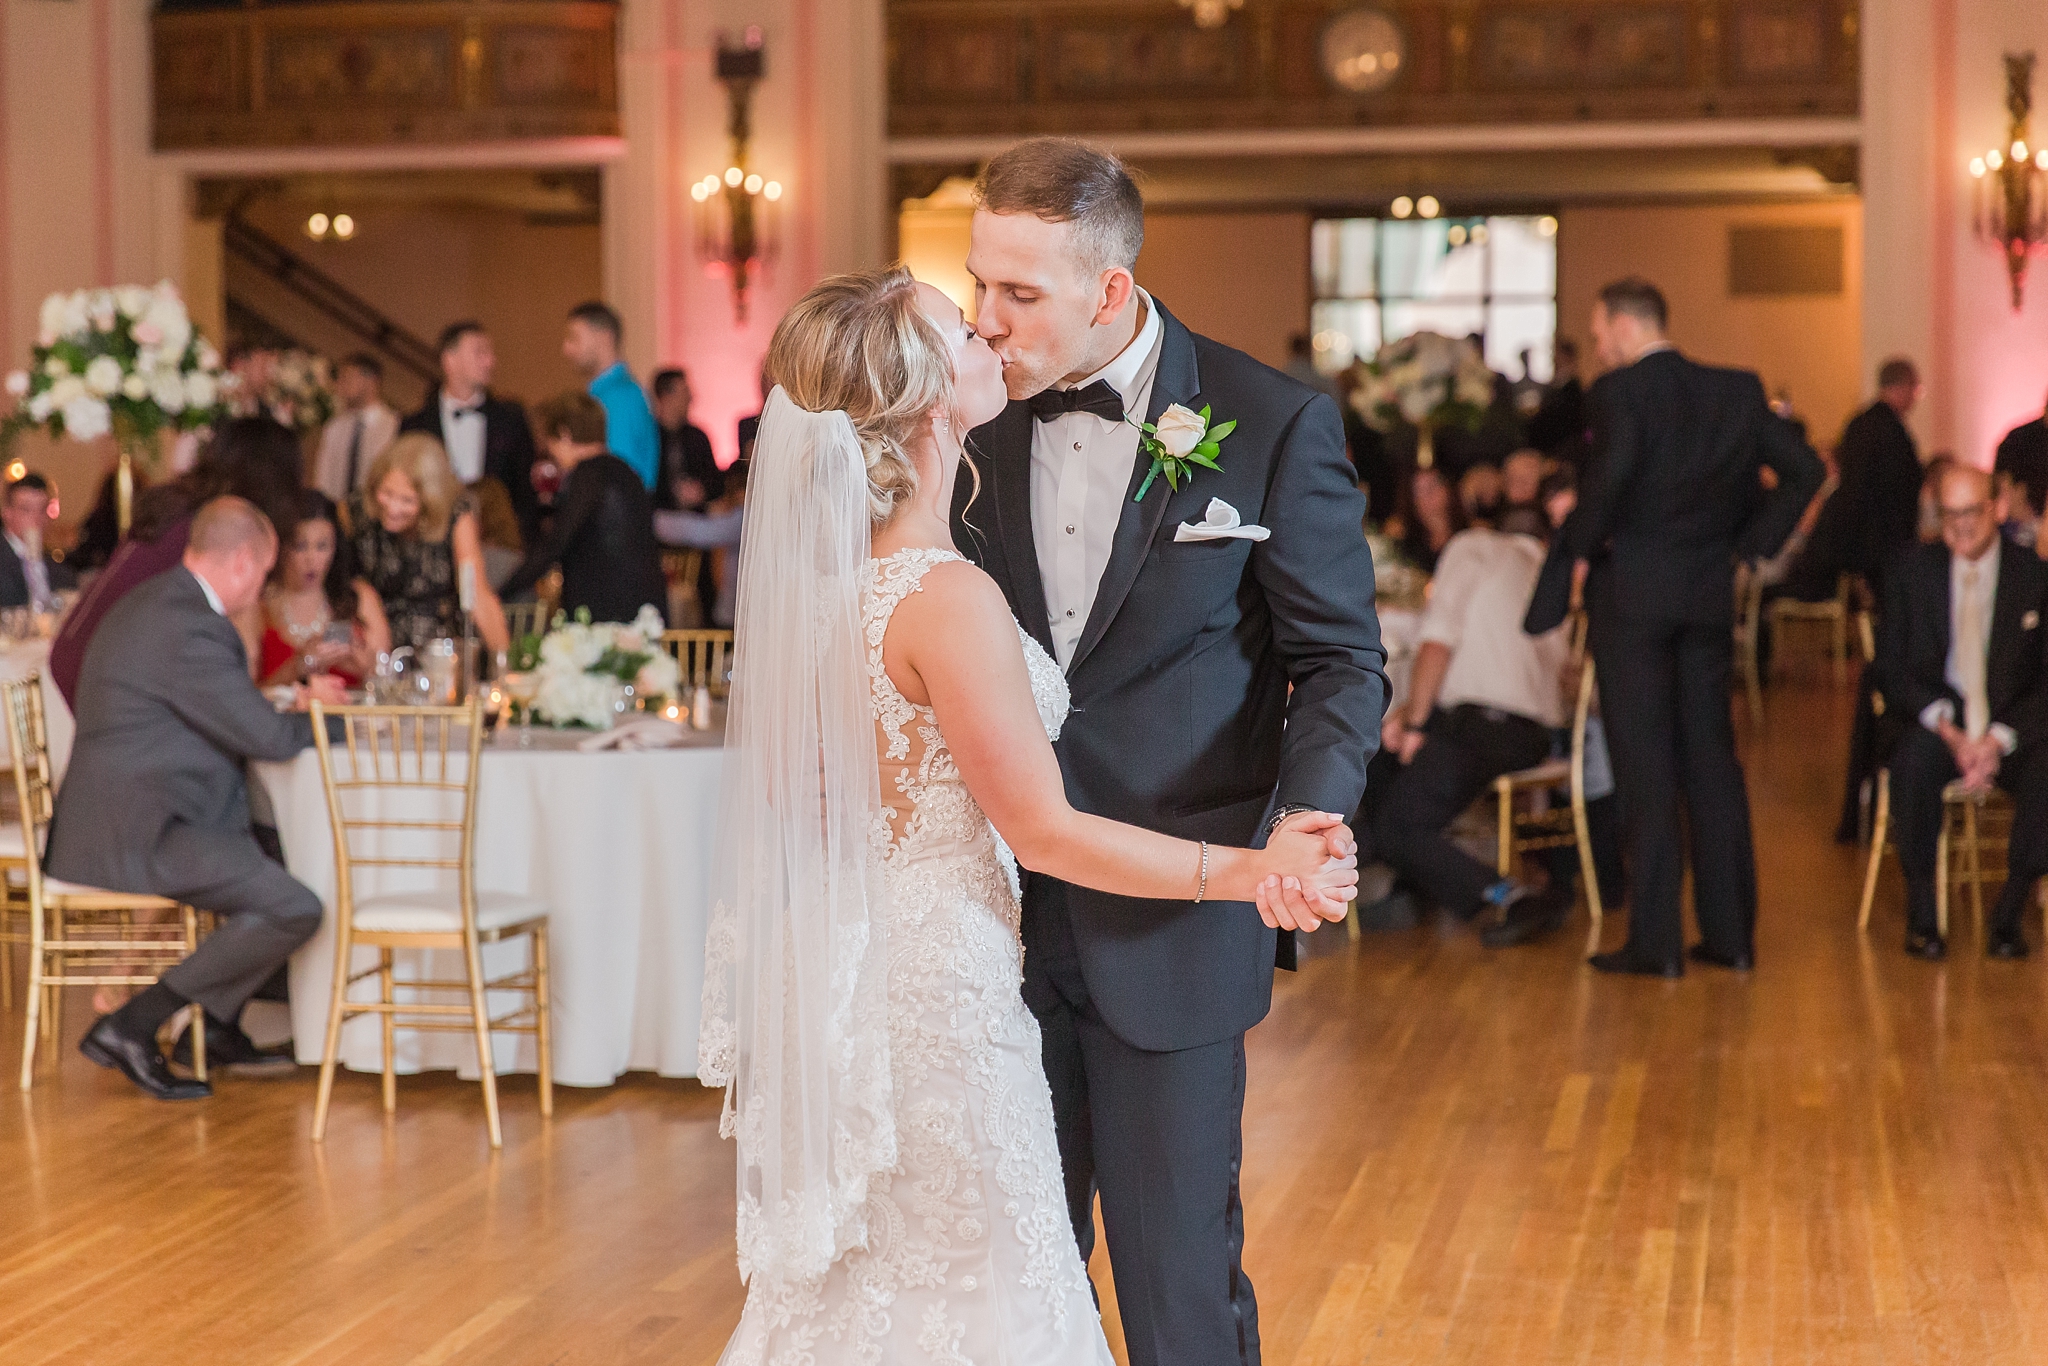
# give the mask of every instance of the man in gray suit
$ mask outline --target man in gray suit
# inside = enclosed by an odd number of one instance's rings
[[[144,1093],[166,1100],[210,1095],[209,1086],[173,1075],[155,1040],[162,1026],[189,1003],[205,1008],[209,1059],[230,1065],[271,1060],[242,1033],[237,1020],[247,1000],[320,925],[321,900],[263,853],[253,834],[245,762],[289,759],[314,741],[306,715],[277,713],[251,680],[245,648],[230,616],[255,604],[276,558],[279,538],[261,511],[241,498],[223,497],[206,504],[195,517],[182,564],[142,583],[108,613],[87,650],[79,683],[75,745],[52,823],[46,864],[52,876],[105,889],[166,895],[226,918],[199,948],[120,1009],[98,1020],[80,1044],[95,1063],[124,1072]],[[318,680],[313,695],[340,702],[332,680]]]

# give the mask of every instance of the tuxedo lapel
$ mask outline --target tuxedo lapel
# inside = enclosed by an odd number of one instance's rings
[[[1141,449],[1129,481],[1110,556],[1095,595],[1089,618],[1079,639],[1067,673],[1072,675],[1104,636],[1134,584],[1165,517],[1173,491],[1162,477],[1142,502],[1133,501],[1152,465]],[[1177,403],[1193,408],[1200,391],[1200,381],[1191,333],[1154,299],[1162,320],[1161,352],[1153,381],[1145,421],[1154,425],[1168,406]]]
[[[1027,403],[1012,402],[987,429],[996,535],[1001,543],[1010,601],[1020,623],[1051,655],[1053,647],[1031,516],[1031,452],[1034,422]]]

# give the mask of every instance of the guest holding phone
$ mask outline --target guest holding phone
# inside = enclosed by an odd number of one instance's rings
[[[354,574],[352,556],[340,532],[335,505],[323,492],[307,489],[301,495],[298,520],[263,596],[264,627],[259,674],[264,687],[296,684],[323,673],[335,674],[352,687],[373,673],[377,654],[391,650],[390,630],[380,598],[369,584]]]

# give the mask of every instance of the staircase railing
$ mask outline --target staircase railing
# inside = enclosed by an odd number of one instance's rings
[[[245,220],[231,215],[225,222],[224,245],[229,254],[272,279],[302,302],[331,319],[367,345],[429,384],[439,380],[438,353],[431,344],[387,317],[373,305]]]

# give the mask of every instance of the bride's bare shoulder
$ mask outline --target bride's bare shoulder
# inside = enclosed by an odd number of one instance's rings
[[[910,595],[898,609],[897,617],[920,631],[945,632],[949,638],[959,633],[959,644],[981,638],[981,631],[1014,632],[1014,620],[1003,594],[992,578],[977,565],[963,559],[938,563],[923,575],[919,592]]]

